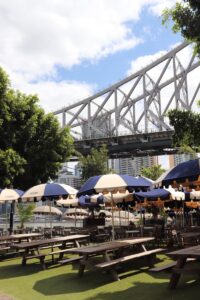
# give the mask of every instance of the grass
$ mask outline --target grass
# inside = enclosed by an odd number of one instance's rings
[[[77,269],[74,269],[72,265],[58,266],[50,266],[44,272],[38,262],[33,260],[29,261],[26,267],[22,267],[20,258],[14,258],[0,261],[0,294],[9,296],[17,300],[38,300],[42,299],[67,300],[91,300],[95,299],[102,300],[124,300],[128,299],[153,300],[181,300],[193,298],[199,299],[199,286],[198,277],[194,277],[184,276],[180,282],[176,290],[168,290],[168,285],[170,273],[161,272],[156,274],[148,273],[147,268],[142,267],[141,263],[132,262],[131,265],[135,267],[135,271],[131,268],[127,267],[124,272],[119,276],[121,280],[117,282],[113,282],[110,275],[97,270],[88,270],[81,279],[77,275]],[[168,259],[163,255],[159,257],[159,264],[168,263]]]

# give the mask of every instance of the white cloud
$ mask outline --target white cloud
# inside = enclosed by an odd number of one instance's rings
[[[80,64],[85,60],[94,61],[118,51],[126,50],[134,47],[143,41],[141,37],[136,35],[128,24],[131,22],[137,22],[140,18],[142,9],[145,7],[150,9],[155,13],[159,13],[156,8],[164,1],[160,0],[68,0],[36,0],[32,1],[22,0],[9,0],[5,1],[0,1],[0,41],[1,45],[0,58],[0,63],[11,76],[14,87],[33,93],[38,93],[45,108],[47,107],[56,108],[61,104],[54,100],[54,95],[60,95],[64,93],[63,98],[66,106],[69,98],[72,99],[84,98],[87,93],[93,92],[93,87],[83,83],[71,82],[68,80],[63,80],[59,83],[54,82],[57,78],[58,66],[65,68],[70,68],[75,65]],[[52,99],[50,104],[47,105],[48,99]],[[172,1],[165,1],[166,5]],[[72,93],[66,92],[72,90]]]
[[[151,11],[155,14],[157,15],[161,15],[164,9],[169,8],[170,8],[175,5],[176,2],[180,2],[180,0],[165,0],[161,1],[157,0],[159,1],[155,1],[155,4],[151,5],[149,9]]]
[[[53,81],[52,80],[42,81],[35,83],[30,83],[24,82],[24,77],[19,75],[15,78],[15,74],[11,74],[11,79],[13,83],[12,87],[18,89],[21,91],[28,94],[38,94],[40,101],[40,105],[48,112],[54,111],[78,101],[91,95],[94,93],[95,86],[90,85],[86,83],[74,81],[65,81],[63,80],[59,82]]]

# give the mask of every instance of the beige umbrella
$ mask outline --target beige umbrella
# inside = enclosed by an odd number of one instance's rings
[[[14,206],[14,202],[18,202],[17,201],[21,196],[23,193],[23,191],[15,189],[10,189],[6,188],[2,190],[1,189],[0,198],[0,204],[5,203],[11,202],[10,221],[10,229],[9,227],[10,234],[12,233],[13,229],[13,222]],[[7,203],[6,205],[6,231],[7,229]]]
[[[77,198],[73,199],[61,199],[57,201],[56,200],[56,205],[58,206],[69,207],[70,205],[74,206],[78,206],[78,202],[79,203]]]
[[[52,236],[52,215],[62,215],[62,212],[57,208],[50,206],[52,205],[48,206],[47,205],[43,206],[37,206],[33,211],[34,214],[49,215],[50,215],[50,222],[51,238]]]
[[[46,206],[37,206],[33,211],[34,214],[52,215],[62,215],[62,212],[57,208],[45,205]]]
[[[78,208],[74,207],[76,208],[68,208],[63,215],[63,218],[66,219],[74,219],[74,225],[76,229],[77,222],[77,216],[79,216],[78,218],[80,219],[84,219],[79,217],[81,216],[85,217],[89,215],[88,211],[84,209]]]
[[[112,193],[114,194],[109,193],[105,194],[104,193],[104,197],[106,201],[111,203],[113,205],[112,200],[112,198],[114,203],[119,203],[123,201],[123,200],[128,201],[129,201],[130,197],[130,195],[131,195],[133,194],[128,192],[130,191],[127,190],[123,192]],[[121,211],[119,208],[119,224],[121,227]],[[113,211],[113,206],[112,208]],[[113,217],[114,219],[114,214]]]
[[[61,199],[56,202],[57,205],[60,206],[67,207],[72,206],[76,206],[75,209],[76,212],[76,207],[77,207],[79,203],[78,198],[72,198],[70,199]],[[76,214],[75,212],[74,219],[73,217],[75,223],[74,226],[76,228],[77,219],[76,218]]]

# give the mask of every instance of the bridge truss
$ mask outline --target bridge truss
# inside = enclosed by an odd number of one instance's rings
[[[198,58],[194,55],[190,44],[184,42],[156,60],[133,74],[113,85],[79,102],[70,105],[54,112],[55,115],[62,116],[62,126],[70,126],[72,134],[79,145],[82,143],[89,145],[102,141],[114,141],[115,145],[124,135],[124,143],[128,142],[126,136],[132,137],[137,135],[141,143],[148,141],[148,138],[152,132],[156,132],[160,134],[166,136],[166,132],[171,132],[172,128],[170,127],[167,115],[168,110],[175,108],[186,110],[190,110],[195,109],[196,102],[195,100],[200,98],[200,79],[199,72],[200,62]],[[170,146],[170,142],[164,144]],[[170,135],[169,141],[171,141],[171,133]],[[163,149],[164,145],[160,147]]]

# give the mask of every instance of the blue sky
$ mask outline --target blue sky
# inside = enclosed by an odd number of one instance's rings
[[[161,14],[163,9],[171,6],[176,2],[172,0],[51,0],[37,0],[33,1],[19,0],[1,0],[0,5],[0,39],[1,45],[0,64],[9,74],[13,87],[27,93],[38,94],[41,106],[47,111],[54,111],[75,101],[81,100],[97,91],[110,85],[127,76],[133,62],[147,55],[155,55],[160,51],[168,51],[170,47],[182,41],[181,37],[172,33],[171,28],[166,28],[161,25]]]
[[[144,8],[141,14],[141,19],[137,22],[128,22],[127,25],[134,33],[142,38],[143,42],[135,47],[136,48],[120,51],[95,61],[84,60],[80,65],[73,66],[69,69],[58,67],[59,78],[57,80],[64,78],[69,78],[70,80],[87,82],[92,85],[95,84],[97,89],[102,89],[118,81],[123,78],[125,78],[130,67],[130,62],[141,56],[152,55],[160,51],[169,50],[169,47],[182,41],[180,34],[174,34],[169,26],[167,27],[162,25],[162,17],[153,15]]]
[[[174,6],[175,0],[39,0],[30,1],[24,0],[1,0],[0,5],[0,40],[1,44],[0,59],[0,64],[8,73],[13,87],[26,93],[37,94],[40,100],[40,105],[47,111],[54,111],[86,97],[126,77],[135,67],[140,68],[140,62],[151,63],[150,59],[156,59],[156,55],[163,51],[167,52],[172,47],[182,42],[181,35],[172,33],[170,25],[168,29],[161,24],[162,20],[161,15],[164,8]]]

